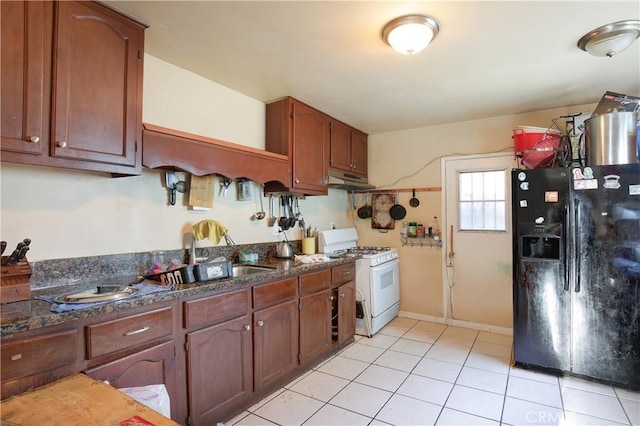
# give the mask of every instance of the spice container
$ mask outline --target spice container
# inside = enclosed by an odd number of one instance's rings
[[[424,237],[424,228],[423,224],[418,224],[417,227],[416,232],[416,236],[419,237]]]
[[[402,238],[406,238],[408,233],[408,222],[406,221],[405,220],[402,224],[401,232],[401,236]]]
[[[408,224],[407,235],[408,237],[415,238],[417,233],[417,223],[415,222],[409,222]]]

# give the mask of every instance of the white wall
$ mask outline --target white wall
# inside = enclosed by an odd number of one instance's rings
[[[577,106],[435,126],[373,135],[369,136],[369,180],[379,188],[429,188],[441,186],[440,157],[447,156],[496,152],[513,149],[512,136],[514,127],[521,125],[548,127],[552,125],[552,119],[575,112],[592,111],[595,105]],[[400,223],[396,223],[395,229],[383,234],[371,229],[369,220],[361,220],[355,214],[354,219],[362,244],[390,246],[399,248],[401,289],[401,310],[419,315],[438,317],[443,317],[442,286],[442,250],[438,248],[422,247],[402,247],[400,243]],[[436,215],[442,220],[441,192],[419,192],[415,195],[421,201],[418,208],[409,207],[410,193],[400,193],[400,201],[407,210],[406,220],[427,223]]]
[[[164,172],[144,168],[141,176],[117,178],[101,173],[0,163],[1,213],[1,239],[9,242],[9,250],[26,237],[33,240],[28,257],[30,261],[157,250],[177,249],[189,246],[190,240],[184,235],[190,232],[193,224],[204,219],[216,219],[228,227],[230,236],[239,244],[282,240],[273,235],[265,220],[253,222],[249,219],[259,208],[259,200],[237,202],[234,185],[225,199],[218,198],[216,188],[214,208],[209,211],[192,211],[186,205],[186,195],[178,194],[176,206],[169,206],[167,192],[163,186]],[[145,56],[143,121],[157,125],[260,148],[264,147],[265,107],[262,103],[146,54]],[[326,230],[333,221],[340,228],[348,225],[346,192],[331,190],[329,196],[309,197],[300,204],[307,224]],[[288,237],[294,239],[299,237],[294,230],[288,232]],[[202,247],[213,245],[206,240],[198,243]]]

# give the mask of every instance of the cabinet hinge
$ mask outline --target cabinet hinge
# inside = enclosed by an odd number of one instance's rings
[[[294,117],[294,113],[295,112],[291,111],[290,116],[291,119],[295,118]]]
[[[188,342],[185,342],[184,347],[186,352],[187,350],[188,352]]]

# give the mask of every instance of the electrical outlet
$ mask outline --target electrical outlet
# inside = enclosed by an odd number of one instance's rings
[[[272,231],[274,236],[278,236],[279,235],[281,231],[281,227],[279,226],[277,222],[273,224]]]
[[[336,229],[335,223],[333,222],[331,222],[330,225],[330,229]]]

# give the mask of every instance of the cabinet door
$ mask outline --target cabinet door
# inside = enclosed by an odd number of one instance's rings
[[[298,362],[298,304],[297,299],[254,312],[254,386],[256,391],[270,384],[295,369]]]
[[[186,346],[187,350],[187,375],[189,394],[190,425],[211,425],[222,422],[221,415],[243,402],[252,392],[252,363],[251,328],[249,315],[187,334]]]
[[[351,130],[351,171],[356,174],[363,176],[367,176],[368,170],[368,150],[368,138],[366,134],[356,130]]]
[[[161,384],[165,385],[171,401],[174,406],[177,401],[176,386],[175,355],[174,342],[170,341],[147,349],[103,365],[84,371],[87,375],[95,379],[106,381],[115,388],[134,387]],[[176,410],[172,407],[171,413],[175,414]]]
[[[48,103],[45,90],[50,86],[46,83],[51,75],[46,71],[51,62],[52,3],[40,1],[1,1],[0,6],[1,25],[0,30],[1,70],[0,76],[1,108],[1,150],[7,152],[40,155],[46,153],[48,134]]]
[[[325,290],[300,298],[300,363],[304,364],[318,357],[328,351],[332,342],[331,334],[332,294],[331,290]]]
[[[353,338],[355,331],[355,300],[355,282],[351,281],[342,285],[338,288],[338,344],[341,345]]]
[[[351,172],[351,133],[349,127],[338,121],[331,121],[330,146],[330,167],[347,172]]]
[[[327,116],[301,103],[293,101],[293,160],[292,187],[305,193],[327,194],[328,174],[329,136],[329,122]]]
[[[87,2],[64,1],[57,3],[57,32],[54,67],[51,153],[53,157],[140,168],[140,150],[136,151],[136,143],[141,139],[141,119],[139,94],[141,90],[143,30],[101,6]]]

